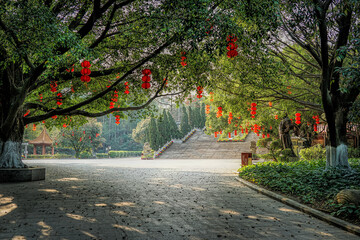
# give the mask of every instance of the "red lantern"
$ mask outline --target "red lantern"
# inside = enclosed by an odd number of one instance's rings
[[[267,134],[267,138],[270,138],[270,134],[268,132]]]
[[[62,97],[63,97],[62,93],[58,93],[57,96],[58,97],[57,100],[57,105],[60,105],[58,106],[62,105]]]
[[[82,75],[80,78],[82,82],[90,82],[91,80],[90,76],[86,75]]]
[[[151,70],[149,69],[144,69],[142,72],[142,74],[147,76],[150,75],[151,75]]]
[[[85,68],[89,68],[91,65],[89,61],[85,60],[81,63],[81,67]]]
[[[272,106],[272,102],[270,100],[269,103],[268,102],[270,109]]]
[[[51,90],[51,92],[57,92],[57,85],[56,81],[52,81],[50,84]]]
[[[319,130],[317,128],[317,124],[314,124],[314,131],[317,132]]]
[[[205,108],[205,113],[208,114],[210,113],[210,105],[206,105]]]
[[[234,130],[234,136],[237,136],[237,130]]]
[[[246,127],[245,132],[247,135],[248,133],[248,129]]]
[[[33,124],[33,129],[31,130],[35,131],[36,129],[36,124]]]
[[[84,68],[81,70],[81,74],[84,75],[90,75],[91,74],[91,70],[87,68]]]
[[[181,59],[181,64],[183,67],[187,66],[187,62],[185,62],[186,58],[185,54],[187,53],[185,52],[181,52],[181,56],[182,54]]]
[[[228,138],[231,138],[231,132],[228,133]]]
[[[275,119],[277,120],[278,119],[278,115],[275,115]]]
[[[217,138],[217,136],[218,132],[215,132],[214,135],[215,138]]]
[[[147,89],[149,89],[151,85],[149,84],[151,83],[146,82],[142,84],[142,88]]]
[[[28,114],[29,116],[30,110],[27,110],[27,112],[22,116],[26,117]]]
[[[65,128],[68,126],[64,123],[63,126]]]
[[[222,107],[218,107],[217,117],[216,115],[217,119],[218,118],[222,116]]]
[[[233,34],[233,36],[229,35],[227,38],[228,43],[227,50],[228,50],[227,55],[228,58],[232,59],[238,55],[238,52],[236,51],[237,47],[238,46],[234,43],[238,40],[237,39]]]
[[[214,93],[212,92],[208,93],[210,94],[210,101],[213,102],[215,100],[213,99],[214,95],[213,97]]]

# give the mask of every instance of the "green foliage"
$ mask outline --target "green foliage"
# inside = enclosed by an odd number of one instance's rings
[[[171,137],[171,139],[179,139],[181,138],[181,134],[175,121],[170,112],[167,111],[167,118],[169,122],[168,125],[169,123],[169,133]]]
[[[191,127],[189,123],[189,117],[185,106],[182,106],[182,116],[180,126],[180,131],[182,135],[182,137],[183,137],[190,132],[191,128]]]
[[[152,149],[158,149],[159,144],[158,141],[158,130],[156,124],[156,122],[154,118],[151,118],[148,129],[148,141]]]
[[[99,158],[107,158],[110,156],[106,153],[96,153],[96,157]]]
[[[119,158],[132,157],[136,157],[141,156],[142,151],[109,151],[108,156],[111,158]]]
[[[285,148],[287,149],[284,149],[280,151],[278,151],[278,155],[277,160],[281,162],[288,162],[297,161],[298,159],[298,158],[293,156],[293,151],[289,148]]]
[[[359,147],[357,148],[348,148],[348,157],[351,158],[360,158],[360,149]]]
[[[96,158],[91,153],[90,151],[84,151],[80,153],[78,157],[78,158],[83,159],[92,159]]]
[[[70,159],[74,158],[74,155],[64,154],[56,153],[58,154],[50,155],[52,154],[39,155],[35,155],[31,154],[27,155],[27,159]]]
[[[135,142],[144,144],[144,143],[148,141],[148,137],[147,132],[148,134],[148,129],[150,122],[151,119],[150,118],[146,118],[146,119],[141,120],[137,125],[135,129],[132,130],[132,138],[133,138]]]
[[[353,170],[348,171],[339,169],[333,169],[325,171],[326,162],[323,158],[322,160],[302,160],[295,162],[288,163],[276,162],[267,162],[249,166],[239,169],[239,176],[242,178],[263,186],[272,190],[281,192],[298,198],[305,203],[315,203],[322,208],[330,208],[334,214],[338,211],[343,211],[339,206],[336,208],[332,205],[334,197],[340,190],[350,188],[360,189],[360,159],[350,159],[349,162]],[[353,216],[359,212],[359,206],[357,209],[353,211]]]
[[[301,149],[299,153],[301,159],[310,161],[311,160],[315,160],[324,159],[326,156],[326,150],[319,144],[318,144],[314,146],[309,148]]]

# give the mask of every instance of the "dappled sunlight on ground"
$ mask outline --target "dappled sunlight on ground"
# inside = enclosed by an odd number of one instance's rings
[[[13,203],[10,203],[6,204],[3,205],[2,203],[0,206],[0,217],[2,217],[10,213],[16,209],[18,207],[17,204]]]
[[[351,240],[357,238],[340,230],[257,193],[234,180],[233,170],[236,170],[237,162],[231,160],[226,163],[233,167],[224,170],[222,161],[211,160],[212,169],[205,161],[192,163],[196,168],[183,168],[184,162],[179,163],[162,160],[165,168],[141,168],[143,161],[136,162],[132,160],[133,167],[129,167],[130,163],[125,160],[127,167],[121,167],[121,160],[114,161],[114,166],[99,168],[97,162],[87,163],[72,160],[70,164],[47,165],[47,180],[38,182],[1,185],[0,204],[0,217],[3,206],[9,208],[6,214],[0,218],[0,239],[15,239],[14,237],[26,239],[146,239],[167,240],[171,239],[192,240],[217,239],[293,239],[310,239],[344,239]],[[171,165],[174,169],[166,168]],[[205,167],[199,168],[202,163]]]

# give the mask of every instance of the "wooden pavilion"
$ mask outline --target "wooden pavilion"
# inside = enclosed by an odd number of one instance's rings
[[[37,154],[36,151],[37,146],[42,146],[42,155],[45,155],[46,153],[46,146],[51,146],[51,154],[54,155],[54,150],[53,141],[50,137],[45,127],[44,128],[40,135],[35,139],[28,142],[29,144],[33,144],[34,145],[34,149],[33,154],[35,155]]]

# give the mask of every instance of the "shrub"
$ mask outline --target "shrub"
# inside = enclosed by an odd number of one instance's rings
[[[348,157],[351,158],[360,158],[360,148],[348,148]]]
[[[79,156],[80,159],[91,159],[95,157],[88,151],[83,151],[85,152],[81,152]]]
[[[109,157],[107,153],[96,153],[96,157],[99,158],[108,158]]]
[[[308,148],[307,148],[300,150],[299,154],[302,160],[317,160],[324,159],[326,156],[326,150],[319,144],[316,145],[312,147]]]
[[[41,155],[28,154],[27,157],[27,159],[49,159],[54,158],[53,155],[49,154]]]
[[[142,151],[109,151],[109,153],[108,154],[110,158],[115,158],[130,157],[134,157],[141,156]]]
[[[293,156],[293,152],[290,148],[286,148],[286,149],[279,151],[278,160],[281,162],[290,162],[298,160],[298,158]]]
[[[62,154],[58,153],[56,154],[55,154],[53,158],[60,159],[68,159],[75,158],[74,155],[66,154]]]

